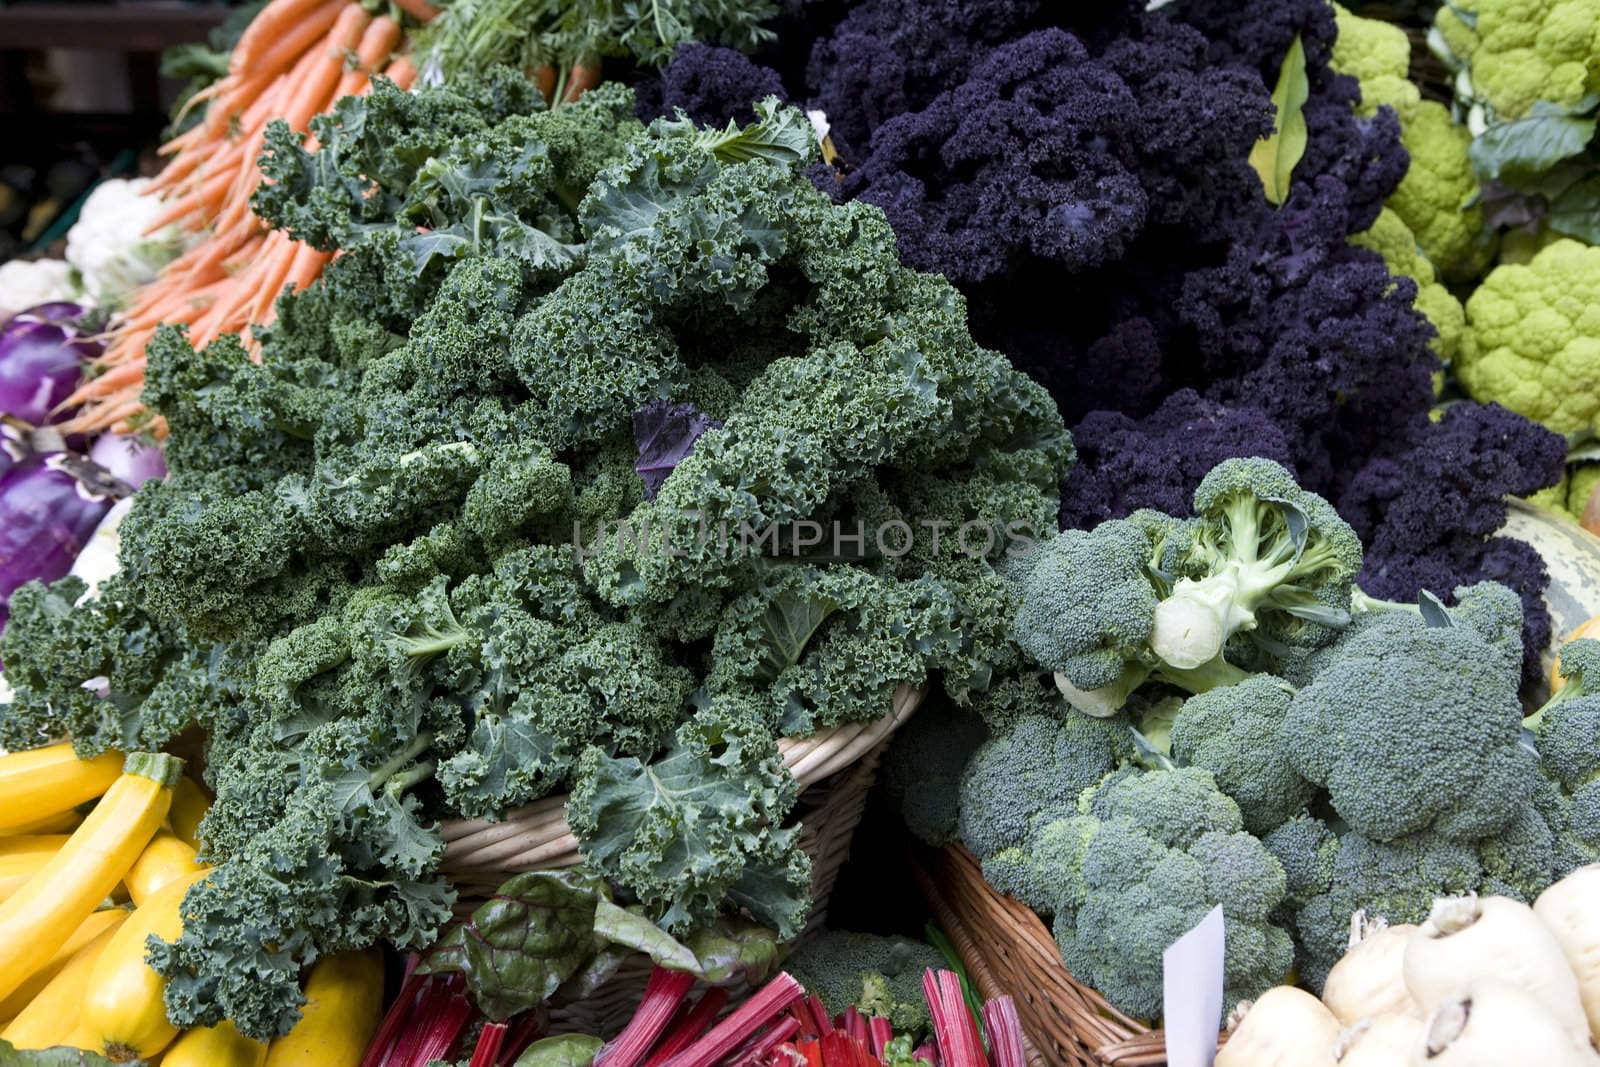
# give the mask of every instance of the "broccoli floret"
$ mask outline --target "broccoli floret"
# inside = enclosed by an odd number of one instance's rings
[[[1473,840],[1504,830],[1527,803],[1537,779],[1535,756],[1521,745],[1521,710],[1517,696],[1517,677],[1475,630],[1463,625],[1385,626],[1367,630],[1344,644],[1332,661],[1292,699],[1282,734],[1285,754],[1302,777],[1328,789],[1333,807],[1353,829],[1375,840],[1386,841],[1430,829],[1454,840]]]
[[[1022,846],[1006,849],[983,860],[982,869],[986,881],[995,888],[1047,917],[1061,909],[1081,906],[1082,901],[1074,895],[1073,887],[1082,883],[1075,876],[1082,865],[1083,853],[1099,824],[1092,816],[1075,814],[1039,820]]]
[[[1254,996],[1285,979],[1292,965],[1294,949],[1288,932],[1270,921],[1286,895],[1285,870],[1257,838],[1243,831],[1238,805],[1217,790],[1211,774],[1196,768],[1115,774],[1083,798],[1083,814],[1056,839],[1073,851],[1082,840],[1081,861],[1070,866],[1068,885],[1058,899],[1054,930],[1067,967],[1127,1014],[1148,1018],[1158,1015],[1162,1004],[1162,956],[1166,948],[1220,904],[1230,927],[1224,973],[1229,1002]]]
[[[1283,823],[1262,838],[1262,843],[1282,864],[1286,877],[1285,905],[1292,908],[1302,907],[1314,897],[1327,892],[1331,886],[1336,862],[1340,848],[1340,840],[1322,820],[1308,814],[1300,814]]]
[[[1154,549],[1147,533],[1132,521],[1114,520],[1087,531],[1069,530],[1049,541],[1015,566],[1022,599],[1013,623],[1018,643],[1039,665],[1065,676],[1074,687],[1088,691],[1114,685],[1139,658],[1149,637],[1159,596],[1146,571]]]
[[[1219,789],[1239,804],[1247,831],[1260,835],[1269,832],[1306,807],[1316,794],[1316,787],[1301,776],[1283,753],[1280,736],[1294,690],[1272,676],[1260,675],[1233,686],[1221,687],[1188,699],[1178,714],[1171,731],[1171,755],[1181,765],[1196,765],[1212,772]]]
[[[882,779],[886,796],[899,809],[908,830],[921,841],[937,848],[956,840],[959,820],[959,782],[966,765],[987,736],[982,719],[944,699],[933,699],[905,726],[898,730],[883,762]]]
[[[942,969],[946,964],[938,952],[929,945],[898,936],[884,937],[866,933],[827,931],[806,942],[789,957],[784,968],[810,992],[820,997],[830,1013],[836,1014],[853,1005],[864,1015],[887,1018],[897,1035],[910,1035],[917,1041],[928,1027],[929,1019],[921,982],[926,969]]]
[[[1228,459],[1211,470],[1194,493],[1196,519],[1176,529],[1163,548],[1162,569],[1177,578],[1171,594],[1157,607],[1149,644],[1163,661],[1181,669],[1198,668],[1218,658],[1233,634],[1260,632],[1259,639],[1274,646],[1313,647],[1327,643],[1348,620],[1350,585],[1361,568],[1362,550],[1356,534],[1325,499],[1301,489],[1288,470],[1268,459]]]
[[[1035,715],[1020,719],[1009,733],[991,738],[976,751],[962,776],[960,788],[960,832],[963,843],[981,859],[1023,844],[1035,822],[1074,811],[1082,791],[1100,781],[1110,770],[1134,758],[1133,741],[1126,721],[1120,717],[1104,720],[1072,713],[1063,719]]]

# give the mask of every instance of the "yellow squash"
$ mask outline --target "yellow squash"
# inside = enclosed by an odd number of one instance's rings
[[[171,800],[171,786],[181,773],[182,761],[164,754],[134,753],[127,757],[125,771],[111,786],[93,812],[38,874],[0,905],[0,1000],[10,996],[30,975],[45,965],[76,929],[102,903],[131,868],[165,818]]]
[[[89,943],[105,932],[120,924],[129,914],[124,908],[107,908],[95,912],[85,919],[45,965],[28,977],[11,995],[0,1002],[0,1018],[13,1018],[20,1014],[50,981]]]
[[[25,835],[0,837],[0,902],[8,898],[42,868],[69,839],[63,834]]]
[[[124,758],[120,753],[106,753],[89,760],[79,760],[68,742],[0,756],[0,796],[6,799],[0,809],[0,832],[14,832],[32,822],[69,811],[86,801],[102,796],[122,774]]]
[[[380,1020],[384,981],[382,952],[375,948],[360,952],[346,952],[323,958],[312,967],[305,986],[306,1001],[301,1019],[289,1033],[271,1042],[265,1067],[358,1067]]]
[[[78,1027],[84,997],[94,966],[115,935],[120,922],[102,932],[81,949],[67,964],[24,1008],[0,1036],[17,1049],[44,1049],[64,1044]]]
[[[163,829],[158,831],[125,878],[124,884],[134,905],[141,905],[166,885],[186,874],[192,874],[201,869],[195,862],[196,850],[171,830]]]
[[[179,780],[174,789],[174,799],[169,815],[169,823],[177,837],[195,849],[199,848],[199,824],[209,808],[210,800],[197,784],[190,778],[186,776]]]
[[[74,809],[0,830],[0,835],[37,835],[68,834],[83,822],[83,814]]]
[[[216,1026],[191,1030],[180,1036],[162,1058],[162,1067],[261,1067],[267,1055],[267,1044],[243,1037],[229,1020]]]
[[[205,870],[178,877],[150,898],[117,930],[112,941],[97,961],[83,999],[82,1022],[87,1029],[91,1049],[119,1062],[152,1057],[173,1041],[179,1031],[168,1021],[163,998],[165,982],[146,962],[147,940],[153,935],[168,942],[182,934],[181,903],[190,886],[205,876]]]

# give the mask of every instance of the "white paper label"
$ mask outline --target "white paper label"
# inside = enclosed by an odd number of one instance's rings
[[[1166,949],[1163,960],[1164,982],[1164,1026],[1168,1067],[1212,1067],[1217,1049],[1217,1037],[1223,1006],[1225,924],[1222,909],[1218,906],[1192,930]]]

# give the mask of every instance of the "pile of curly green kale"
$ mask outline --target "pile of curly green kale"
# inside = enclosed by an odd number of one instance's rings
[[[18,592],[0,650],[17,702],[0,710],[0,741],[19,748],[68,733],[80,750],[160,747],[198,726],[216,802],[201,831],[215,874],[188,896],[184,936],[154,952],[174,1022],[187,1027],[228,1017],[252,1037],[283,1033],[297,1016],[300,967],[320,955],[375,942],[425,946],[451,914],[436,820],[498,813],[570,790],[569,816],[589,863],[671,932],[687,931],[734,906],[788,935],[806,920],[810,869],[788,818],[796,793],[775,740],[886,714],[894,687],[938,676],[953,700],[968,701],[1019,656],[1006,637],[1010,595],[991,565],[1019,529],[1054,530],[1057,489],[1074,453],[1054,404],[1040,387],[969,337],[962,297],[942,279],[902,268],[883,213],[862,203],[835,205],[802,175],[816,140],[803,115],[770,102],[748,129],[698,130],[685,120],[638,124],[629,89],[609,85],[549,112],[520,73],[503,71],[410,95],[383,84],[315,122],[315,153],[281,127],[270,134],[259,214],[319,248],[341,250],[319,285],[282,302],[254,363],[238,337],[224,337],[197,354],[175,329],[151,344],[146,399],[168,420],[170,481],[144,489],[122,526],[121,573],[84,604],[74,580]],[[996,536],[952,536],[973,522]],[[839,523],[843,541],[814,533]]]

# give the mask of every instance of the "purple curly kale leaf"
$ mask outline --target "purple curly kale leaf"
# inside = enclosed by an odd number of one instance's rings
[[[646,500],[652,500],[673,470],[692,453],[696,441],[710,429],[720,428],[721,423],[711,418],[689,403],[674,403],[657,399],[636,410],[632,420],[638,456],[634,467],[644,484]]]

